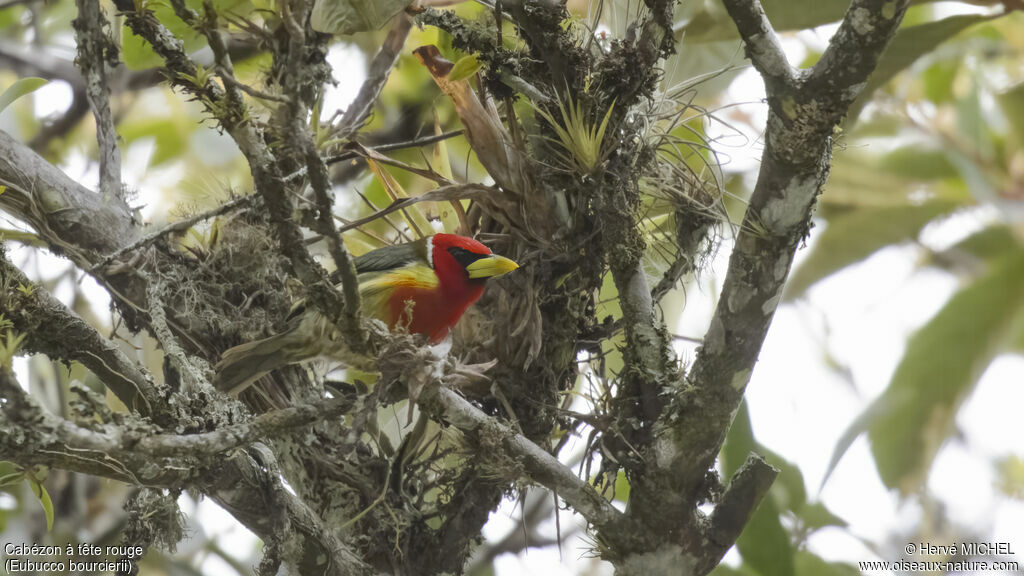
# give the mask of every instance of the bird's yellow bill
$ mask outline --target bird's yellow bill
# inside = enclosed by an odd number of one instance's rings
[[[478,279],[502,276],[518,268],[518,264],[510,259],[496,255],[491,255],[486,257],[478,259],[467,266],[466,269],[471,279]]]

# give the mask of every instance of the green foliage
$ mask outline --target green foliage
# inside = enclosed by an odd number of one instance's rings
[[[1004,494],[1018,500],[1024,501],[1024,459],[1016,455],[1012,455],[997,461],[997,470],[998,474],[997,485],[998,489]]]
[[[558,103],[560,118],[557,119],[541,107],[537,106],[535,111],[556,131],[557,143],[565,151],[558,154],[566,165],[583,174],[593,173],[607,157],[608,149],[604,145],[605,133],[615,105],[613,101],[605,113],[599,124],[582,102],[566,101],[559,99]]]
[[[454,64],[448,76],[448,80],[452,82],[464,80],[473,76],[482,68],[483,64],[475,55],[467,55],[458,59]]]
[[[1010,132],[1015,139],[1016,146],[1020,149],[1024,149],[1024,81],[998,94],[996,100],[1002,112],[1006,117],[1009,124]]]
[[[779,32],[805,29],[840,20],[849,7],[849,2],[842,0],[762,0],[762,5],[774,29]],[[714,42],[726,40],[738,39],[737,30],[721,2],[685,2],[678,12],[676,28],[684,33],[687,38],[697,42]],[[613,3],[624,8],[628,4],[623,0]],[[624,11],[618,19],[625,20]]]
[[[331,34],[342,34],[347,35],[370,30],[375,30],[381,27],[394,16],[409,6],[413,0],[317,0],[312,13],[311,22],[312,27],[319,32]]]
[[[18,99],[37,90],[49,82],[43,78],[29,77],[20,79],[15,82],[0,94],[0,112],[2,112],[12,103]]]
[[[47,527],[47,531],[51,531],[53,527],[54,517],[54,509],[52,500],[42,481],[30,476],[27,479],[33,493],[38,499],[44,511]]]
[[[871,98],[875,90],[888,82],[900,72],[908,68],[921,57],[934,51],[938,46],[971,26],[996,17],[983,15],[959,15],[932,22],[903,28],[899,30],[879,60],[878,65],[869,80],[867,86],[851,108],[848,115],[848,119],[856,119],[861,109]]]
[[[754,571],[762,576],[791,576],[795,573],[793,563],[793,551],[788,535],[781,522],[779,508],[773,496],[769,494],[761,503],[744,529],[736,544],[745,564],[749,565]],[[723,471],[726,478],[731,477],[742,464],[750,453],[757,452],[759,447],[753,437],[748,410],[744,401],[729,432],[722,454]]]
[[[180,158],[187,151],[189,130],[192,126],[183,126],[178,119],[172,118],[147,117],[138,121],[122,123],[119,127],[119,133],[126,143],[130,144],[142,139],[152,138],[155,144],[153,153],[149,163],[151,167],[159,166]]]
[[[816,244],[806,259],[792,274],[786,288],[788,299],[799,298],[808,287],[835,272],[864,259],[884,247],[916,238],[922,228],[938,216],[949,214],[962,204],[956,202],[939,200],[927,202],[919,206],[911,205],[857,209],[830,218],[826,229],[817,234]]]
[[[18,334],[11,330],[7,330],[6,335],[2,343],[0,343],[0,368],[9,370],[12,369],[12,362],[26,336],[25,334]]]
[[[5,461],[0,461],[0,488],[15,485],[21,482],[25,476],[24,470],[14,463]]]
[[[43,508],[46,519],[47,531],[52,530],[54,518],[54,507],[50,496],[43,483],[46,477],[46,469],[33,470],[24,468],[12,462],[0,461],[0,489],[10,490],[10,487],[20,484],[22,481],[26,481]]]
[[[807,551],[801,550],[796,553],[796,572],[797,576],[855,576],[860,574],[859,570],[855,567],[851,565],[837,562],[828,562],[818,556]]]
[[[205,37],[177,17],[169,3],[157,0],[138,0],[143,9],[151,10],[156,18],[176,37],[182,40],[185,51],[190,54],[206,45]],[[136,35],[125,25],[121,31],[121,52],[123,61],[130,70],[141,70],[163,66],[163,61],[146,41]],[[229,15],[247,15],[254,9],[248,0],[212,0],[213,5],[218,14]],[[186,6],[200,15],[203,11],[203,0],[186,0]]]
[[[1011,329],[1024,315],[1024,293],[1019,289],[1024,281],[1024,251],[1018,250],[993,262],[982,277],[964,287],[924,326],[912,337],[886,391],[848,429],[834,452],[830,471],[858,434],[867,431],[879,473],[886,486],[899,489],[904,494],[914,492],[926,479],[929,468],[939,448],[952,431],[956,412],[992,359],[1011,345],[1008,339]]]
[[[745,401],[738,411],[723,448],[721,458],[724,478],[729,479],[739,468],[750,453],[759,453],[780,472],[772,488],[755,512],[737,542],[737,547],[743,559],[745,570],[763,576],[795,575],[800,576],[814,574],[801,569],[800,553],[792,543],[802,540],[815,530],[830,526],[845,526],[845,521],[832,513],[821,503],[808,501],[803,476],[798,467],[758,443],[754,437],[747,405]],[[793,534],[781,520],[785,515],[797,521],[788,523],[797,531]]]

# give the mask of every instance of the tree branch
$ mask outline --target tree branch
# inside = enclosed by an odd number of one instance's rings
[[[126,356],[116,345],[100,335],[95,329],[45,290],[38,287],[28,280],[20,270],[3,257],[0,261],[0,276],[3,280],[3,290],[0,294],[0,312],[12,322],[16,331],[26,336],[25,345],[28,349],[44,353],[52,359],[78,362],[90,370],[128,406],[144,414],[153,415],[153,404],[164,395],[154,383],[151,375]],[[25,286],[26,290],[18,290],[18,286]]]
[[[349,139],[360,129],[369,117],[378,98],[404,46],[412,27],[412,18],[403,13],[397,16],[383,44],[371,63],[367,76],[356,97],[346,110],[336,129],[336,138]]]
[[[226,427],[212,432],[187,435],[164,434],[146,437],[139,441],[135,449],[159,457],[179,457],[188,456],[211,457],[222,455],[250,444],[262,438],[276,437],[317,422],[337,418],[349,412],[355,402],[355,395],[324,399],[309,404],[289,407],[261,414],[248,422]]]
[[[110,251],[111,247],[134,241],[139,234],[128,206],[118,197],[105,202],[101,197],[77,183],[51,164],[4,132],[0,130],[0,183],[8,188],[0,197],[0,208],[27,223],[54,249],[64,253],[80,266],[87,269],[98,255]]]
[[[497,420],[486,415],[452,390],[435,384],[423,392],[419,399],[421,406],[429,412],[467,433],[487,434],[494,438],[500,438],[502,444],[509,453],[520,461],[531,479],[555,492],[594,526],[600,528],[608,528],[621,519],[623,515],[592,488],[553,456],[523,436]]]
[[[705,549],[698,573],[707,573],[720,563],[723,556],[736,541],[780,472],[768,464],[764,458],[759,455],[751,453],[744,464],[735,472],[724,494],[716,504],[710,517],[707,533],[708,545]]]
[[[117,136],[110,108],[110,87],[108,83],[107,64],[110,54],[115,50],[102,29],[107,23],[98,0],[77,0],[79,15],[72,23],[75,31],[78,54],[77,62],[86,80],[87,97],[95,119],[97,140],[99,152],[99,187],[103,197],[122,197],[120,152],[117,143]],[[115,57],[112,67],[117,65]]]
[[[877,58],[897,29],[909,1],[855,0],[830,45],[831,61],[821,68],[834,71],[838,82],[819,77],[817,65],[811,78],[799,79],[793,86],[767,81],[769,114],[760,172],[733,249],[721,297],[696,359],[674,400],[660,420],[656,452],[666,457],[662,460],[682,497],[696,504],[703,496],[707,471],[712,468],[747,385],[783,291],[796,249],[808,232],[813,205],[828,175],[833,131],[861,89]],[[738,27],[748,45],[776,41],[760,37],[766,29],[743,18],[761,12],[755,2],[733,2],[729,12],[736,14]],[[860,39],[851,44],[850,34]]]
[[[723,0],[724,5],[735,23],[744,42],[747,56],[768,84],[791,86],[795,82],[796,74],[785,55],[780,41],[764,11],[759,0]]]
[[[262,198],[255,195],[248,195],[235,198],[217,207],[174,222],[146,235],[131,243],[124,246],[104,257],[89,269],[89,273],[94,273],[127,255],[153,244],[166,236],[171,234],[184,232],[199,222],[220,216],[237,209],[255,204]]]
[[[879,58],[901,22],[908,5],[907,0],[853,0],[844,18],[819,61],[812,67],[810,81],[836,91],[851,90],[853,94],[841,94],[844,100],[854,100],[863,88],[868,77],[875,69]]]
[[[257,438],[270,434],[276,435],[345,413],[353,404],[355,398],[347,397],[327,400],[262,415],[251,422],[204,434],[138,436],[147,429],[140,422],[131,427],[100,426],[100,431],[78,426],[47,412],[26,394],[6,368],[0,367],[0,399],[4,400],[0,416],[0,426],[10,432],[0,437],[0,457],[26,467],[41,465],[80,472],[141,486],[175,488],[198,485],[229,511],[237,512],[242,501],[254,507],[235,515],[255,532],[266,536],[268,530],[266,509],[252,495],[264,493],[259,487],[270,485],[280,502],[276,509],[324,552],[316,563],[322,566],[324,574],[341,575],[370,573],[369,569],[354,552],[342,544],[301,499],[283,488],[280,474],[267,474],[273,455],[266,449],[253,448],[260,456],[260,463],[245,455],[236,456],[222,467],[218,456],[249,444]]]
[[[0,370],[0,387],[4,398],[12,402],[11,409],[6,407],[0,413],[10,423],[24,428],[41,426],[40,430],[24,431],[42,442],[51,442],[44,438],[49,431],[56,435],[55,440],[67,447],[69,451],[89,451],[102,452],[115,460],[131,463],[137,467],[124,469],[137,478],[145,467],[142,463],[151,462],[155,459],[187,459],[169,467],[178,471],[156,485],[172,487],[181,480],[179,472],[186,466],[201,460],[209,460],[208,464],[226,454],[249,445],[264,437],[278,437],[318,422],[345,415],[355,403],[355,395],[320,400],[309,404],[290,407],[262,414],[249,421],[229,426],[210,432],[191,434],[147,434],[144,427],[134,426],[100,425],[99,430],[81,427],[51,414],[37,405],[20,387],[6,370]],[[99,475],[125,481],[126,476]],[[76,471],[73,465],[59,467]]]

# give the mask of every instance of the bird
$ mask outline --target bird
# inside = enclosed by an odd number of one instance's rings
[[[520,267],[513,260],[492,253],[488,247],[473,238],[454,234],[439,233],[416,241],[378,248],[356,258],[354,263],[358,279],[362,313],[385,323],[391,329],[402,325],[409,333],[426,335],[432,345],[443,342],[467,309],[482,296],[488,279],[505,275]],[[236,346],[225,351],[215,369],[214,385],[221,391],[236,395],[267,373],[285,366],[323,356],[346,360],[351,353],[340,332],[321,314],[299,301],[288,316],[286,330],[270,337]]]

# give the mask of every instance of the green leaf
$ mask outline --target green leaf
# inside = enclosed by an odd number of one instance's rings
[[[762,4],[769,19],[777,31],[809,29],[824,24],[840,20],[849,8],[849,2],[845,0],[762,0]]]
[[[1001,224],[994,224],[969,236],[942,252],[939,261],[960,259],[966,256],[987,261],[996,259],[1006,253],[1021,248],[1020,244],[1009,227]]]
[[[771,494],[781,509],[797,511],[803,507],[807,498],[805,485],[802,473],[796,465],[757,442],[753,435],[747,402],[743,401],[738,409],[721,455],[723,466],[723,475],[730,479],[745,461],[750,453],[757,453],[763,455],[768,463],[780,471],[779,475],[773,485]]]
[[[946,151],[919,143],[898,147],[879,158],[879,167],[886,172],[911,180],[922,181],[928,181],[945,179],[957,177],[959,173],[949,159]]]
[[[859,576],[860,572],[857,568],[849,564],[828,562],[816,555],[806,551],[799,551],[796,555],[796,574],[799,576]]]
[[[0,461],[0,487],[16,484],[22,481],[25,476],[25,471],[19,466],[11,462],[4,461]]]
[[[46,517],[47,531],[51,531],[53,526],[54,514],[53,504],[49,494],[42,482],[33,478],[29,478],[29,484],[33,492],[40,502],[43,508]]]
[[[921,485],[939,448],[953,429],[955,414],[985,369],[999,352],[1006,349],[1014,322],[1024,311],[1024,251],[1017,251],[991,264],[985,275],[958,291],[942,309],[912,337],[887,389],[874,404],[887,406],[871,419],[868,430],[872,451],[881,477],[886,486],[910,493]]]
[[[1006,117],[1011,131],[1019,147],[1024,147],[1024,83],[1021,83],[997,95],[996,100],[1001,110]]]
[[[758,576],[758,573],[749,566],[744,564],[736,568],[724,564],[720,564],[711,571],[710,576]]]
[[[792,546],[787,532],[781,523],[779,507],[774,494],[770,493],[760,504],[741,534],[736,544],[745,563],[763,576],[790,576],[794,574]],[[721,456],[724,475],[730,478],[743,463],[751,452],[763,451],[753,436],[748,410],[745,400],[741,405],[728,434]]]
[[[745,563],[748,564],[763,576],[791,576],[795,574],[793,551],[788,535],[781,523],[778,508],[772,498],[764,498],[756,510],[737,541],[736,545]]]
[[[862,108],[871,98],[875,90],[885,84],[899,73],[906,69],[923,56],[931,52],[941,44],[971,26],[998,17],[999,15],[986,15],[971,14],[952,16],[941,20],[900,29],[881,56],[875,69],[872,73],[865,88],[851,107],[847,115],[848,123],[853,123]]]
[[[802,30],[841,20],[849,6],[848,0],[762,0],[762,5],[775,31]],[[727,13],[721,0],[711,2],[686,2],[677,14],[676,29],[684,31],[687,38],[699,42],[711,42],[739,38],[735,25]]]
[[[152,137],[155,143],[153,153],[150,159],[150,166],[158,166],[168,161],[176,159],[185,152],[188,142],[188,132],[189,126],[185,126],[177,119],[148,117],[138,121],[122,123],[118,128],[119,133],[126,143],[130,144],[137,140]]]
[[[996,468],[998,473],[997,486],[1001,493],[1018,500],[1024,500],[1024,459],[1016,455],[1012,455],[997,461]]]
[[[0,30],[4,29],[20,21],[20,20],[25,9],[21,6],[8,4],[6,8],[0,8]]]
[[[825,505],[819,502],[810,503],[801,508],[797,515],[802,520],[805,527],[815,530],[829,526],[846,527],[848,524],[845,520],[831,512]]]
[[[861,261],[886,246],[915,238],[924,226],[938,217],[950,213],[960,206],[958,202],[943,200],[934,200],[918,206],[910,205],[856,209],[829,219],[827,227],[820,234],[810,253],[800,266],[793,272],[786,286],[786,298],[790,300],[800,297],[810,286],[847,266]]]
[[[762,454],[768,463],[781,471],[771,489],[771,495],[781,510],[795,510],[802,508],[806,501],[806,490],[802,473],[799,468],[776,453],[758,443],[754,437],[747,404],[745,400],[740,405],[729,432],[722,452],[723,472],[726,478],[731,478],[745,461],[750,453]]]
[[[953,83],[963,61],[959,58],[948,58],[936,62],[928,67],[921,75],[925,97],[933,103],[944,103],[954,99]]]
[[[819,488],[820,492],[848,449],[859,436],[868,430],[873,422],[881,418],[883,414],[889,410],[889,405],[875,401],[857,417],[847,428],[839,438],[828,463]]]
[[[758,451],[765,456],[767,463],[781,471],[771,489],[771,493],[774,497],[780,509],[796,511],[801,509],[806,505],[807,495],[803,474],[797,466],[774,452],[758,444]]]
[[[463,57],[456,61],[448,75],[448,80],[453,82],[466,79],[476,74],[482,68],[482,64],[475,55],[470,54]]]
[[[412,0],[317,0],[311,15],[311,25],[315,31],[324,33],[349,35],[359,32],[379,29],[394,16],[412,4]]]
[[[0,94],[0,113],[11,104],[18,99],[37,90],[48,83],[48,80],[36,77],[22,78],[16,81]]]
[[[727,479],[732,477],[745,461],[750,453],[757,451],[758,445],[754,438],[746,400],[744,399],[741,403],[734,418],[733,423],[728,433],[721,455],[721,459],[723,470],[723,476]]]

